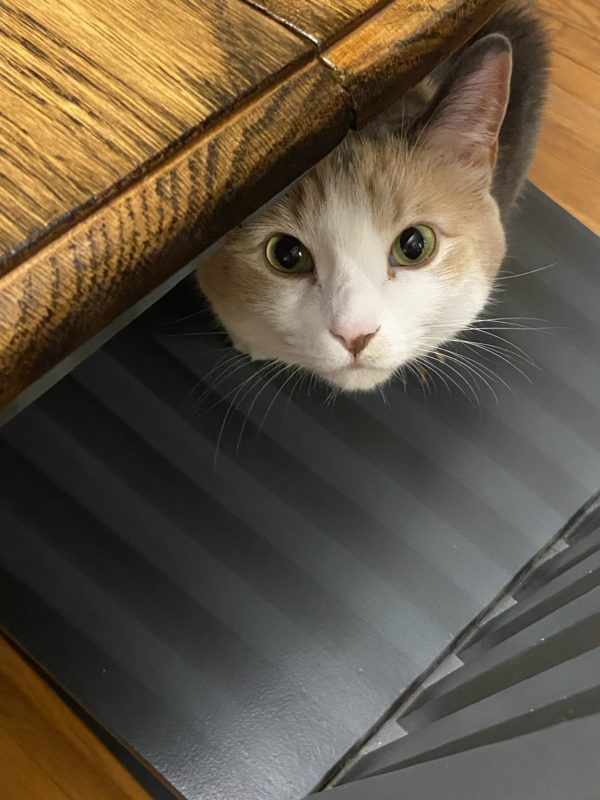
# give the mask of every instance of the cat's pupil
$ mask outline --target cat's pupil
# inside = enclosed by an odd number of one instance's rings
[[[409,227],[403,231],[400,237],[400,246],[403,253],[409,260],[417,260],[421,255],[425,247],[425,239],[421,232],[415,227]]]
[[[299,240],[289,234],[281,237],[275,246],[274,251],[275,256],[279,264],[286,269],[293,269],[300,261],[303,257],[305,252],[305,248]]]

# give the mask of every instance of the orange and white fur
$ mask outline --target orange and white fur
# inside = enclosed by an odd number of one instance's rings
[[[256,359],[268,359],[305,368],[331,384],[346,390],[369,390],[390,379],[400,368],[441,345],[475,320],[487,302],[505,253],[504,219],[523,183],[538,125],[545,78],[545,39],[534,17],[520,5],[494,20],[475,42],[447,64],[436,85],[435,75],[405,98],[398,107],[360,134],[354,134],[257,220],[244,224],[228,236],[222,248],[198,268],[197,281],[236,348]],[[537,44],[538,76],[530,76],[528,63],[516,65],[516,57],[530,60]],[[536,81],[534,93],[521,84]]]

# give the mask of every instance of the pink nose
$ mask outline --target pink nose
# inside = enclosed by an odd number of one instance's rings
[[[334,338],[338,340],[355,358],[362,352],[379,330],[379,326],[376,329],[366,333],[358,333],[341,330],[332,329],[330,332]]]

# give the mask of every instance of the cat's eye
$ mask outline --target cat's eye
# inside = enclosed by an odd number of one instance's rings
[[[393,266],[416,266],[425,263],[434,252],[436,244],[436,237],[434,231],[428,226],[419,224],[406,228],[395,240],[390,251],[390,261]]]
[[[266,245],[265,254],[270,265],[280,272],[290,274],[298,274],[311,272],[314,267],[311,253],[303,243],[295,237],[287,234],[276,234],[269,239]]]

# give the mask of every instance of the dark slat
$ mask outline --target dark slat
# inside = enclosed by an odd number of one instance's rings
[[[405,730],[413,730],[466,706],[588,650],[600,645],[600,586],[588,593],[574,600],[495,646],[482,652],[480,656],[424,690],[408,711],[398,721]]]
[[[567,797],[575,797],[579,800],[597,800],[600,781],[600,761],[597,756],[600,743],[600,715],[596,715],[569,721],[513,739],[506,740],[402,770],[340,786],[322,796],[334,800],[441,800],[562,800]],[[316,798],[323,795],[310,795]]]
[[[520,602],[490,621],[459,653],[460,657],[465,660],[470,660],[492,644],[500,642],[574,599],[583,595],[600,585],[600,552],[596,551],[542,586],[534,593],[523,598]]]
[[[600,712],[600,646],[548,669],[541,675],[535,674],[516,684],[501,690],[362,757],[345,778],[343,782],[399,769],[418,763],[426,762],[494,742],[521,736],[527,733],[556,725],[565,720]]]
[[[531,577],[514,595],[517,599],[524,598],[535,591],[547,582],[556,578],[593,554],[600,550],[600,527],[584,537],[576,540],[565,549],[539,566]]]

